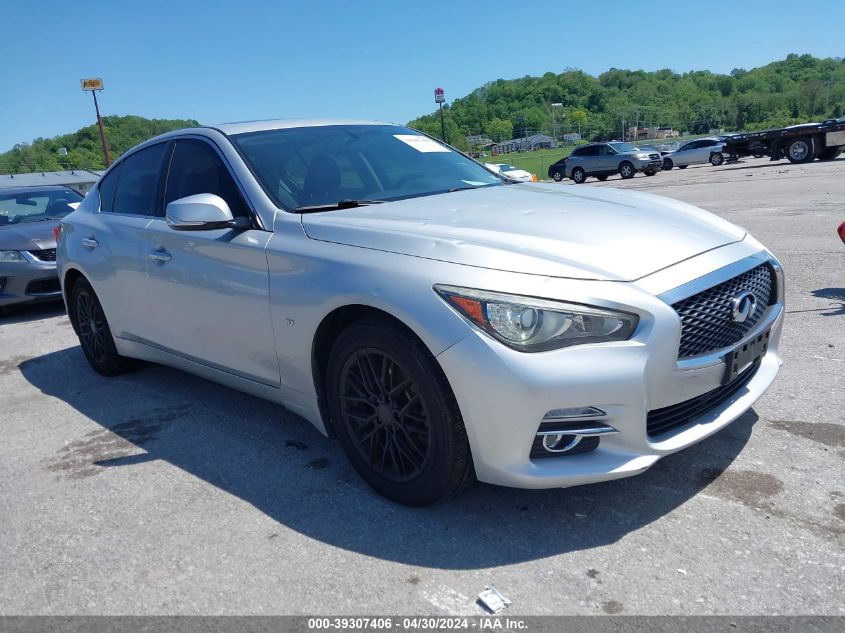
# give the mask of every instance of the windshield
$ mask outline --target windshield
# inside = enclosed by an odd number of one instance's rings
[[[34,189],[30,191],[10,193],[5,193],[0,190],[0,225],[60,219],[74,210],[68,203],[77,203],[83,200],[83,196],[71,189],[65,188],[61,189]]]
[[[635,152],[640,151],[635,146],[629,143],[617,142],[609,143],[609,145],[618,152],[621,153]]]
[[[399,126],[377,125],[337,125],[293,128],[248,133],[232,136],[233,142],[266,192],[280,208],[290,211],[354,201],[364,204],[397,200],[471,188],[505,185],[503,180],[475,162],[420,133]]]

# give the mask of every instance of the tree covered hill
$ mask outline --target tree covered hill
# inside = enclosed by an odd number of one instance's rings
[[[58,136],[49,139],[39,138],[30,143],[17,144],[12,150],[0,154],[0,173],[23,173],[37,171],[50,171],[75,168],[84,169],[103,169],[105,165],[98,127],[96,123],[72,133]],[[147,119],[139,116],[103,116],[103,122],[109,144],[112,161],[135,145],[154,136],[171,130],[200,125],[196,120]],[[60,155],[60,148],[67,149],[67,155]]]
[[[680,74],[667,69],[652,72],[611,69],[596,78],[573,68],[558,74],[549,72],[540,77],[529,76],[512,80],[500,79],[482,86],[444,108],[447,140],[456,147],[467,149],[467,135],[484,135],[496,141],[522,136],[524,131],[554,133],[559,138],[565,133],[580,131],[584,138],[603,140],[621,137],[623,127],[669,127],[694,134],[706,134],[712,127],[732,131],[763,129],[841,116],[845,113],[845,58],[818,59],[810,55],[790,54],[787,58],[752,70],[735,69],[726,75],[699,70]],[[439,115],[436,111],[409,122],[410,126],[437,137],[441,134]]]

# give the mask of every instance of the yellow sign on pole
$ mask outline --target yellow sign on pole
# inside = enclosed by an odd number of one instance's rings
[[[98,78],[93,78],[89,79],[82,79],[81,81],[82,91],[95,91],[103,89],[103,83],[102,79]]]

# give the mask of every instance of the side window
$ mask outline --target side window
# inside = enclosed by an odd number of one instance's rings
[[[203,193],[215,194],[226,201],[234,217],[249,217],[249,211],[232,177],[214,148],[206,142],[194,139],[183,139],[177,141],[170,165],[165,194],[165,207],[169,202],[188,196]]]
[[[572,156],[577,157],[583,156],[586,148],[579,148],[574,150],[571,154]]]
[[[100,201],[100,210],[103,212],[112,212],[114,197],[116,187],[123,165],[122,161],[118,165],[102,178],[98,185]]]
[[[168,143],[161,143],[146,148],[126,158],[123,162],[114,197],[113,212],[122,213],[153,216],[156,212],[156,195],[158,191],[161,171]]]

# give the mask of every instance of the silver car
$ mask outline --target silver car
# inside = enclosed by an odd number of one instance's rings
[[[675,151],[663,155],[663,170],[671,170],[674,166],[682,169],[694,164],[704,164],[709,163],[715,166],[724,164],[724,141],[718,138],[701,138],[684,144]]]
[[[60,219],[72,211],[84,197],[77,192],[64,186],[0,188],[0,311],[9,306],[51,300],[58,301],[62,296],[56,270],[56,239],[53,232]]]
[[[648,176],[653,176],[664,167],[659,152],[643,150],[629,143],[621,142],[611,142],[590,144],[575,149],[565,161],[565,176],[573,180],[577,185],[586,181],[587,177],[594,176],[603,182],[609,175],[618,174],[624,179],[633,178],[637,172],[641,172]]]
[[[402,126],[357,121],[269,121],[196,128],[164,134],[129,151],[109,170],[76,211],[64,219],[58,250],[59,270],[69,314],[91,367],[108,376],[128,370],[136,358],[167,364],[284,405],[339,441],[358,473],[381,494],[405,504],[423,505],[457,492],[473,480],[526,488],[563,487],[630,476],[721,429],[749,409],[776,377],[783,312],[783,276],[776,258],[742,229],[688,204],[645,194],[595,188],[575,196],[555,185],[511,183],[435,140]]]

